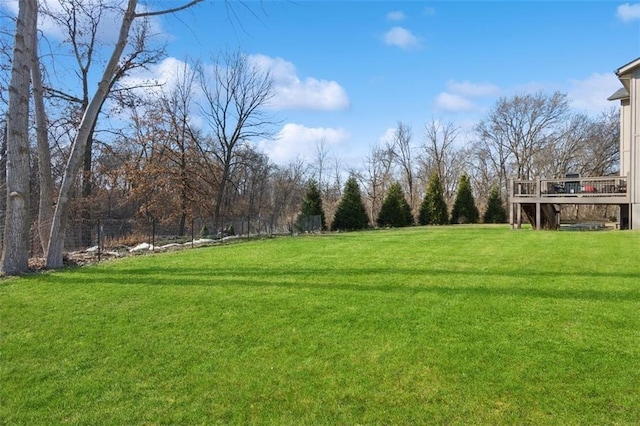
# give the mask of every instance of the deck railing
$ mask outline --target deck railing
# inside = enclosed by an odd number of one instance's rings
[[[573,197],[577,196],[600,197],[627,197],[627,177],[608,176],[606,177],[575,177],[555,179],[515,180],[511,180],[511,189],[510,193],[512,197],[543,197]]]

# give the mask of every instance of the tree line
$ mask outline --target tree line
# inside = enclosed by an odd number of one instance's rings
[[[207,60],[184,58],[170,82],[142,81],[130,78],[135,71],[157,64],[166,57],[164,42],[153,39],[152,17],[198,6],[196,0],[162,11],[138,10],[137,0],[128,0],[121,11],[105,0],[62,0],[58,10],[32,0],[20,0],[13,33],[0,36],[0,79],[3,134],[0,159],[5,196],[0,197],[3,228],[1,270],[8,274],[25,272],[35,239],[50,268],[60,267],[70,223],[88,248],[93,241],[89,224],[96,219],[146,219],[175,226],[177,234],[184,235],[195,218],[205,218],[213,233],[221,232],[232,219],[243,218],[249,228],[290,229],[320,205],[321,229],[343,230],[421,224],[504,222],[509,178],[562,177],[571,172],[596,176],[617,173],[619,158],[619,114],[614,107],[593,118],[572,110],[567,94],[538,92],[501,97],[469,134],[454,123],[432,119],[415,136],[412,128],[399,120],[390,139],[372,144],[361,165],[344,164],[320,139],[309,159],[276,166],[255,142],[274,137],[277,123],[267,108],[275,93],[272,75],[240,51],[217,53]],[[36,32],[38,18],[54,22],[66,35],[57,45]],[[105,21],[115,17],[121,22],[113,50],[106,49],[101,36]],[[93,81],[99,82],[94,93],[90,89]]]

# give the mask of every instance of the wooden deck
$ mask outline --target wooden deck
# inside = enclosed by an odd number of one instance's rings
[[[553,179],[511,180],[509,204],[510,210],[510,223],[519,227],[522,222],[522,215],[523,211],[536,229],[546,228],[557,229],[560,223],[560,206],[568,204],[579,205],[617,205],[621,207],[621,218],[628,214],[630,199],[627,189],[628,177],[608,176],[606,177],[584,177]]]

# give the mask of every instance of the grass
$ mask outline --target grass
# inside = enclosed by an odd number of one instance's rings
[[[0,424],[414,424],[640,424],[640,291],[639,232],[537,232],[478,226],[407,229],[253,241],[239,244],[138,257],[76,269],[0,281]]]

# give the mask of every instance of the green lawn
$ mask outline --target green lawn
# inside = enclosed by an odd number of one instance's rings
[[[296,424],[640,424],[640,232],[555,232],[513,231],[503,226],[398,229],[394,230],[270,239],[133,258],[87,267],[0,281],[0,424]]]

